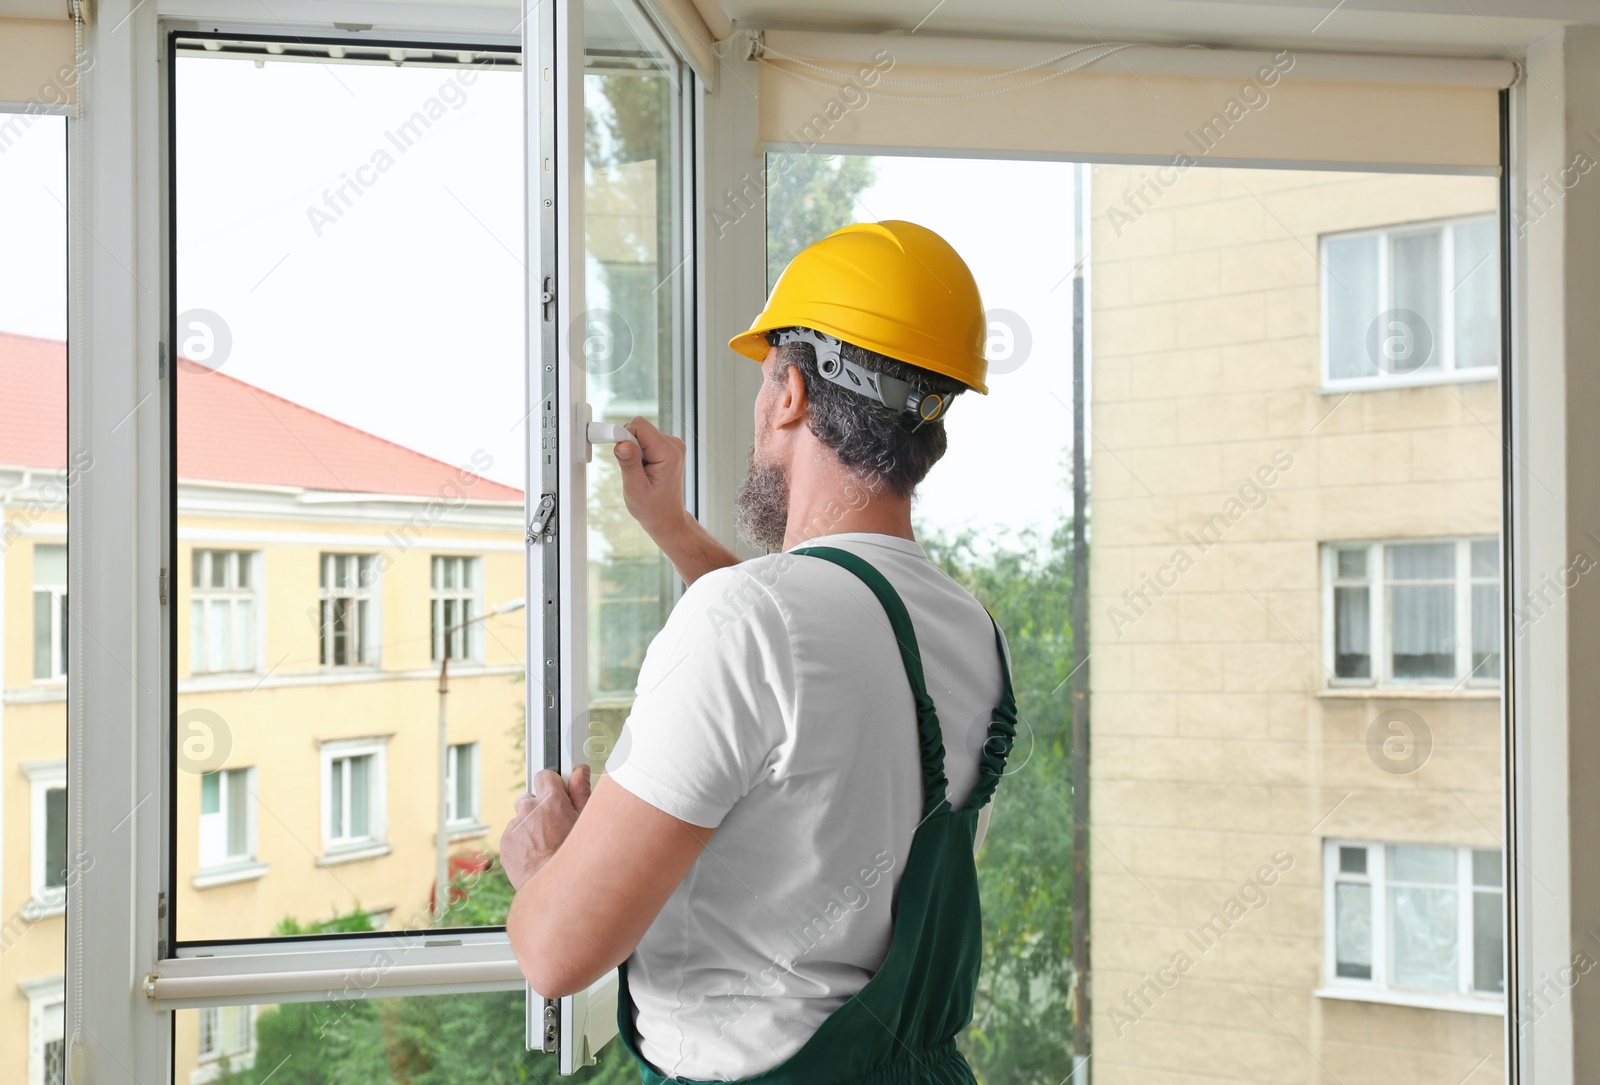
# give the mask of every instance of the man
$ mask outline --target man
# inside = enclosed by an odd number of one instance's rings
[[[749,470],[737,503],[742,534],[770,554],[742,563],[695,522],[682,506],[684,443],[635,418],[639,449],[617,445],[627,505],[689,585],[643,662],[635,704],[602,783],[591,791],[588,769],[538,775],[501,840],[502,860],[517,892],[507,924],[518,959],[533,988],[549,998],[580,990],[623,962],[619,1028],[648,1085],[671,1079],[805,1085],[973,1082],[953,1039],[969,1023],[982,943],[973,852],[1016,728],[1002,637],[982,606],[928,559],[912,535],[912,491],[946,450],[944,411],[965,387],[986,392],[982,301],[967,266],[940,236],[905,221],[847,226],[805,250],[785,270],[757,321],[729,345],[764,366]]]

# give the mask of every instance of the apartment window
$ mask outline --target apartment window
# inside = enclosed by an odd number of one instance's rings
[[[480,616],[478,558],[436,555],[432,560],[431,611],[432,658],[436,661],[444,659],[477,659],[476,626],[464,624]]]
[[[255,570],[257,554],[245,551],[195,549],[191,560],[190,665],[194,674],[253,670],[257,668],[257,576]]]
[[[1502,857],[1497,850],[1426,844],[1329,841],[1325,843],[1326,974],[1329,988],[1395,993],[1401,1002],[1408,996],[1441,995],[1504,998]]]
[[[30,781],[31,799],[31,899],[23,906],[25,918],[36,919],[59,913],[64,909],[68,881],[66,774],[65,761],[25,763],[21,768]]]
[[[66,546],[58,544],[39,544],[34,547],[34,678],[43,682],[65,678],[67,655],[67,573]]]
[[[1490,214],[1323,236],[1322,241],[1324,379],[1329,386],[1376,387],[1490,376],[1498,369],[1500,358],[1499,267],[1495,220]]]
[[[447,821],[454,826],[474,825],[479,822],[479,743],[452,744],[448,748],[446,771],[447,779]]]
[[[238,768],[204,773],[200,780],[201,793],[199,835],[199,864],[202,869],[224,867],[252,862],[255,857],[256,844],[255,791],[255,768]]]
[[[354,740],[326,743],[322,747],[323,772],[324,844],[329,855],[345,852],[366,853],[373,848],[386,847],[386,746],[381,740]]]
[[[27,1055],[29,1085],[66,1085],[64,1026],[64,978],[58,974],[37,979],[24,980],[17,985],[28,1000],[29,1039]]]
[[[1413,684],[1496,685],[1500,677],[1499,553],[1497,539],[1484,538],[1420,541],[1328,544],[1324,549],[1325,663],[1336,685]]]
[[[324,553],[321,557],[320,601],[320,660],[324,666],[344,666],[374,664],[377,660],[376,583],[378,573],[376,555]]]
[[[198,1014],[199,1031],[198,1053],[201,1063],[217,1061],[225,1058],[235,1061],[253,1050],[253,1008],[248,1006],[203,1007]]]

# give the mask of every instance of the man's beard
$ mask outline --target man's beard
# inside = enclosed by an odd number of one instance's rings
[[[789,481],[787,473],[780,467],[759,455],[752,446],[747,474],[739,488],[736,501],[736,525],[741,538],[752,546],[765,551],[781,550],[786,536],[789,508]]]

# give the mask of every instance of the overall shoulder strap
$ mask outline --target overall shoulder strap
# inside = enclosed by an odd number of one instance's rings
[[[1004,769],[1017,733],[1017,710],[1005,642],[997,623],[991,614],[991,623],[994,629],[995,645],[1001,671],[1002,685],[1001,699],[994,710],[980,760],[979,775],[968,801],[968,807],[979,809],[991,799]]]
[[[947,804],[944,765],[945,754],[940,723],[933,702],[926,689],[923,666],[913,626],[903,602],[885,577],[868,562],[854,554],[838,548],[818,546],[795,549],[791,553],[812,556],[834,563],[859,578],[875,595],[884,609],[899,648],[906,675],[912,690],[916,709],[923,780],[924,819]]]

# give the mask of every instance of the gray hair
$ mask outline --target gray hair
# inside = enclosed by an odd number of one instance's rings
[[[806,342],[792,342],[780,347],[772,379],[781,381],[789,367],[800,373],[809,402],[809,429],[848,469],[902,497],[909,495],[947,450],[947,438],[943,419],[918,424],[916,417],[890,409],[877,401],[826,380],[817,372],[814,348]],[[846,342],[842,351],[843,358],[865,369],[909,382],[916,387],[941,394],[948,400],[966,389],[965,385],[952,378],[913,366]]]

